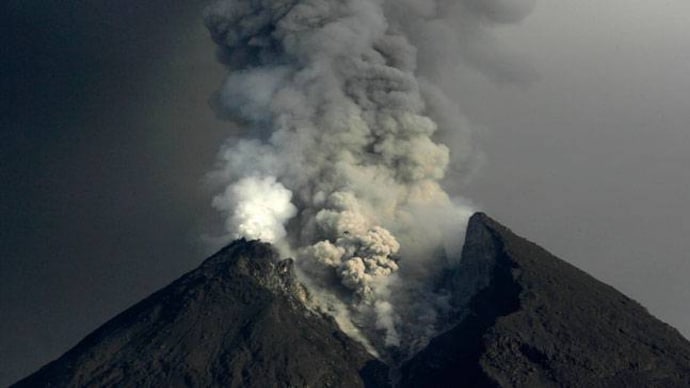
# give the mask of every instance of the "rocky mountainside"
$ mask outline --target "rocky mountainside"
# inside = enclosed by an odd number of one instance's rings
[[[384,387],[392,385],[404,387],[690,387],[690,343],[674,329],[655,318],[634,301],[508,230],[484,214],[476,214],[470,219],[461,263],[446,274],[446,287],[453,290],[453,304],[462,307],[449,328],[409,361],[389,367],[368,354],[362,346],[342,333],[332,319],[306,309],[302,302],[306,292],[294,277],[291,259],[280,261],[272,246],[258,242],[236,241],[175,282],[115,317],[58,359],[15,385],[21,387],[70,386],[135,386]]]
[[[362,346],[342,333],[331,319],[308,311],[299,299],[304,290],[295,282],[291,260],[278,261],[277,253],[269,244],[239,240],[220,251],[196,269],[117,316],[88,336],[64,355],[18,383],[16,387],[132,387],[141,386],[164,387],[207,387],[212,386],[235,387],[356,387],[385,385],[388,379],[387,367],[366,352]]]
[[[402,367],[401,386],[408,387],[600,387],[690,387],[690,344],[678,331],[650,315],[642,306],[614,289],[552,255],[540,247],[513,234],[510,230],[483,214],[476,214],[471,219],[467,233],[462,263],[453,275],[454,281],[469,283],[472,279],[479,286],[466,304],[466,316],[452,329],[434,339],[428,346]]]

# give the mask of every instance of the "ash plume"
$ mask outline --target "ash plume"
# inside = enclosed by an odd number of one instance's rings
[[[224,186],[223,193],[216,196],[212,204],[225,215],[228,238],[256,238],[273,242],[295,257],[303,280],[311,292],[313,306],[334,316],[343,329],[369,346],[370,350],[385,358],[410,355],[440,329],[439,322],[453,310],[446,295],[433,284],[440,273],[459,257],[467,218],[474,212],[466,200],[449,196],[440,183],[451,160],[469,171],[472,158],[470,132],[461,114],[438,85],[438,73],[465,62],[476,64],[490,61],[487,47],[477,51],[472,37],[487,38],[486,28],[492,24],[518,21],[529,11],[529,1],[361,0],[220,0],[207,8],[204,19],[219,49],[219,57],[230,71],[214,100],[215,109],[238,124],[244,131],[223,146],[213,179]],[[437,139],[452,132],[454,153]],[[440,53],[437,63],[429,54]]]

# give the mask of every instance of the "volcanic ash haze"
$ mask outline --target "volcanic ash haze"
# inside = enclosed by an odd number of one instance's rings
[[[228,69],[228,75],[213,101],[217,111],[243,128],[222,147],[218,168],[210,177],[224,188],[212,204],[225,215],[228,237],[256,239],[272,242],[297,259],[303,280],[311,292],[313,306],[334,316],[341,327],[382,357],[407,356],[426,343],[452,309],[443,290],[434,288],[435,280],[459,253],[467,219],[473,211],[465,200],[451,198],[440,185],[451,159],[459,169],[468,171],[472,156],[467,125],[438,85],[444,72],[462,64],[482,67],[494,76],[489,57],[505,62],[498,52],[489,53],[491,39],[486,26],[520,20],[531,9],[531,1],[361,0],[221,0],[206,8],[205,21],[219,49],[219,56]],[[438,139],[453,137],[453,152]]]

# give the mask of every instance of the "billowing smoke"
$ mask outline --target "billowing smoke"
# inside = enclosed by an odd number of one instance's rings
[[[456,165],[470,164],[472,156],[468,130],[456,106],[446,98],[437,73],[465,62],[475,65],[483,61],[471,38],[489,36],[483,31],[490,24],[516,21],[525,15],[530,4],[505,0],[480,1],[412,0],[222,0],[207,8],[206,23],[219,48],[219,56],[230,72],[214,100],[215,107],[245,130],[242,136],[231,140],[222,149],[219,169],[213,175],[227,186],[212,204],[226,215],[229,237],[257,238],[282,244],[295,257],[316,308],[332,314],[343,328],[385,358],[394,354],[409,355],[432,336],[451,309],[445,290],[437,285],[444,270],[459,257],[466,221],[472,210],[466,201],[451,198],[440,185],[451,158]],[[454,154],[437,139],[444,133],[453,133]],[[439,62],[428,56],[439,53]]]
[[[297,210],[291,202],[292,193],[272,177],[259,178],[250,176],[241,179],[228,187],[224,193],[214,198],[213,205],[218,209],[229,214],[225,225],[234,238],[244,237],[250,239],[257,239],[269,242],[275,242],[285,238],[286,234],[284,225],[288,220],[296,215]]]

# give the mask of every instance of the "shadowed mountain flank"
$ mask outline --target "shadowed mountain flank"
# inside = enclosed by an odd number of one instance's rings
[[[674,329],[650,315],[641,305],[516,234],[480,212],[469,220],[462,256],[458,264],[443,275],[440,286],[449,291],[449,301],[458,312],[442,325],[447,328],[411,359],[390,368],[370,354],[360,344],[343,333],[332,318],[304,307],[309,293],[295,278],[292,259],[281,260],[272,245],[254,241],[236,240],[194,270],[107,322],[58,359],[15,385],[19,387],[184,386],[279,387],[558,387],[690,387],[690,343]]]
[[[538,246],[518,236],[486,215],[479,213],[472,217],[469,224],[462,261],[453,278],[457,281],[466,281],[470,278],[480,279],[477,292],[469,299],[464,317],[458,325],[436,338],[424,349],[403,366],[401,385],[408,387],[428,386],[507,387],[616,387],[620,386],[671,387],[690,387],[690,343],[676,330],[652,316],[640,305],[611,287],[557,258]]]

